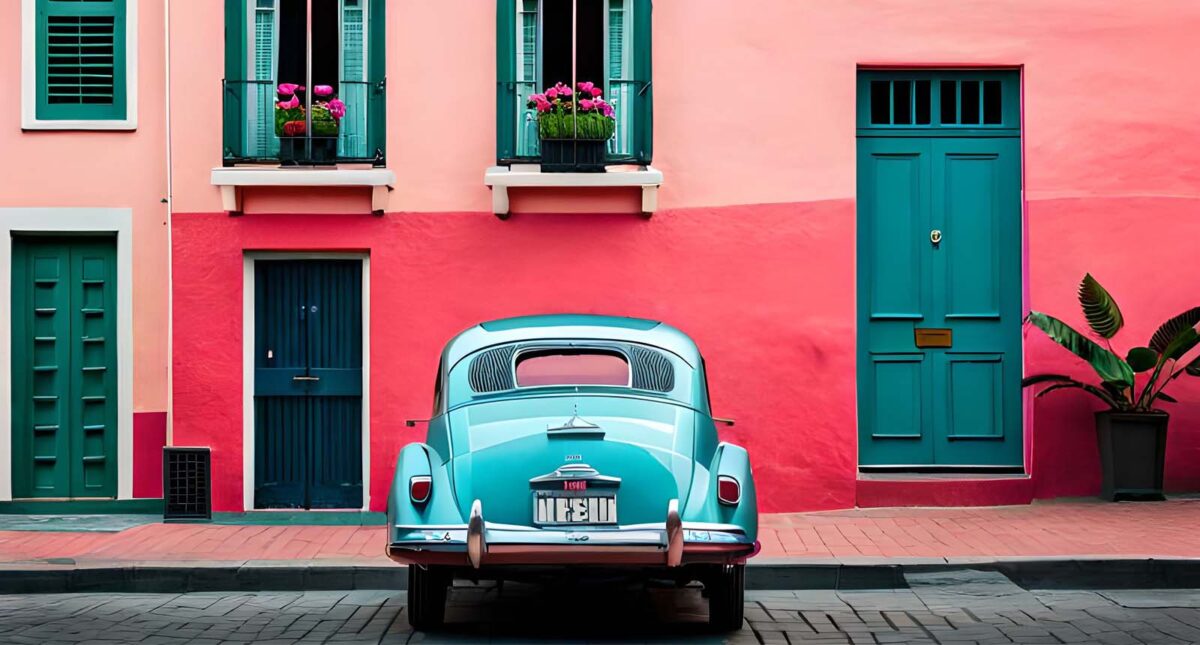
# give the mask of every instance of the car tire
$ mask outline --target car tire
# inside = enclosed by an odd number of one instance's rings
[[[725,632],[738,630],[742,626],[744,614],[744,596],[745,564],[719,566],[707,582],[709,605],[709,625],[714,631]]]
[[[422,567],[411,564],[408,568],[408,588],[407,592],[408,604],[408,619],[411,626],[418,630],[430,630],[441,626],[444,622],[447,593],[451,581],[448,573],[435,566]]]

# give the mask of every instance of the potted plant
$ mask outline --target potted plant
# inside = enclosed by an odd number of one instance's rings
[[[1055,390],[1073,388],[1082,390],[1101,400],[1108,408],[1095,414],[1102,469],[1102,495],[1106,498],[1162,499],[1164,457],[1169,414],[1157,407],[1159,403],[1176,403],[1163,389],[1183,374],[1200,377],[1200,356],[1187,356],[1200,342],[1196,326],[1200,321],[1200,307],[1194,307],[1164,322],[1152,336],[1147,346],[1132,347],[1122,359],[1113,348],[1111,340],[1124,325],[1124,318],[1115,300],[1090,274],[1086,274],[1079,285],[1078,298],[1089,327],[1104,344],[1095,342],[1054,317],[1038,312],[1031,312],[1026,320],[1047,334],[1053,340],[1087,362],[1099,377],[1099,385],[1086,383],[1062,374],[1041,374],[1024,378],[1023,386],[1049,384],[1035,396],[1041,397]]]
[[[544,172],[604,172],[607,142],[615,132],[615,113],[613,107],[602,98],[602,90],[590,82],[580,82],[575,89],[559,83],[540,94],[531,95],[527,103],[528,108],[537,110],[537,122],[542,156],[541,167]]]
[[[304,86],[290,83],[280,83],[277,89],[280,99],[276,104],[275,115],[275,131],[280,140],[280,157],[282,162],[289,163],[306,160],[316,163],[332,163],[336,161],[338,132],[340,119],[344,117],[346,109],[344,102],[337,98],[331,86],[319,84],[313,88],[313,94],[316,98],[311,107],[312,137],[307,136],[308,122],[306,118],[305,104],[301,97],[305,90]],[[310,146],[308,154],[304,153],[306,143]]]

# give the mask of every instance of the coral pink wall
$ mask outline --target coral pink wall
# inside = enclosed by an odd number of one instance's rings
[[[494,158],[494,4],[473,0],[430,3],[388,0],[388,165],[398,176],[388,216],[361,216],[366,196],[352,192],[308,205],[320,189],[251,192],[243,218],[225,217],[207,173],[219,163],[221,56],[187,55],[212,49],[223,37],[222,16],[197,2],[172,5],[173,90],[178,98],[174,110],[175,443],[214,446],[217,508],[241,508],[241,289],[243,249],[368,250],[372,257],[371,506],[381,508],[397,448],[423,435],[400,421],[426,413],[439,349],[452,334],[482,319],[547,311],[600,312],[661,318],[693,334],[710,362],[715,411],[739,422],[722,434],[751,450],[766,511],[836,508],[871,500],[920,501],[926,493],[856,483],[854,277],[855,194],[854,85],[856,65],[978,64],[1023,67],[1028,303],[1079,324],[1074,289],[1084,271],[1093,272],[1120,301],[1129,324],[1117,346],[1143,344],[1159,321],[1199,302],[1200,290],[1178,287],[1200,272],[1194,241],[1200,234],[1200,145],[1200,123],[1193,116],[1200,94],[1188,56],[1200,25],[1200,5],[1182,0],[1147,3],[1082,0],[889,0],[855,3],[779,0],[744,3],[657,1],[654,14],[655,164],[666,173],[655,218],[577,213],[636,210],[632,196],[567,192],[514,195],[515,217],[506,223],[491,217],[481,174]],[[1066,394],[1030,403],[1028,461],[1033,483],[993,492],[967,487],[945,499],[982,504],[1009,496],[1093,495],[1099,481],[1088,399]],[[1175,491],[1200,489],[1200,380],[1180,379],[1170,439],[1166,484]],[[1064,351],[1033,333],[1026,344],[1026,372],[1084,370]],[[1164,275],[1185,277],[1173,289],[1156,286]]]
[[[133,248],[135,269],[133,279],[134,409],[163,412],[166,408],[168,264],[167,206],[162,200],[167,196],[164,17],[162,1],[144,0],[138,4],[138,120],[136,132],[22,131],[20,109],[22,85],[22,1],[6,0],[0,3],[0,28],[6,37],[0,39],[0,87],[6,88],[6,106],[0,124],[0,207],[119,207],[133,210]]]

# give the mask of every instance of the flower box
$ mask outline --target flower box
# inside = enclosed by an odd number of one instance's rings
[[[347,106],[334,94],[332,86],[318,85],[313,88],[313,93],[316,98],[311,104],[311,111],[306,114],[305,102],[299,97],[306,91],[303,86],[283,82],[277,88],[280,98],[275,107],[275,133],[280,142],[280,160],[284,163],[303,163],[328,164],[336,162],[340,118],[344,117]],[[308,132],[310,121],[312,132]]]
[[[538,113],[538,131],[541,149],[541,167],[543,172],[604,172],[607,144],[614,134],[616,121],[613,107],[601,98],[602,90],[590,82],[581,82],[574,89],[559,83],[542,93],[530,96],[527,106]]]

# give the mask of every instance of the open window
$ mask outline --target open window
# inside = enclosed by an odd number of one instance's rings
[[[384,49],[384,0],[226,0],[226,62],[224,88],[224,165],[251,162],[280,162],[287,164],[371,163],[382,167],[385,158]]]
[[[498,0],[497,29],[498,94],[497,113],[497,152],[499,164],[538,161],[540,155],[536,109],[527,107],[529,97],[559,83],[572,87],[584,82],[594,83],[614,109],[616,122],[613,136],[606,142],[607,162],[649,165],[652,154],[651,12],[651,0]]]

